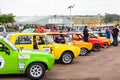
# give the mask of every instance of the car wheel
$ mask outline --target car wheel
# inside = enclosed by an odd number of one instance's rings
[[[43,64],[41,63],[32,63],[32,65],[31,63],[27,69],[27,73],[26,71],[28,77],[33,80],[41,80],[42,78],[45,74],[45,68]]]
[[[87,55],[88,51],[86,48],[81,48],[80,55],[80,56],[84,56]]]
[[[104,48],[108,48],[108,43],[106,41],[104,44]]]
[[[61,57],[60,61],[62,61],[60,62],[64,64],[68,64],[72,63],[73,59],[73,56],[71,52],[64,52]]]
[[[93,51],[100,51],[100,45],[98,44],[94,44],[93,49]]]

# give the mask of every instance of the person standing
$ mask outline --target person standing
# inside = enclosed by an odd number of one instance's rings
[[[116,27],[112,29],[113,42],[113,46],[118,46],[118,39],[119,29]]]
[[[108,28],[108,27],[105,28],[106,38],[110,39],[110,32]]]
[[[41,26],[40,34],[41,33],[45,33],[46,32],[44,26]]]
[[[41,27],[39,26],[37,26],[36,31],[37,33],[41,33]]]
[[[84,40],[85,42],[89,42],[88,39],[89,34],[88,31],[87,26],[85,26],[83,32]]]
[[[53,27],[51,27],[50,32],[56,32],[56,29]]]

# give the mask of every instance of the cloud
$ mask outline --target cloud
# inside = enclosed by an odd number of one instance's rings
[[[70,12],[69,9],[66,8],[69,6],[75,4],[75,6],[72,10],[72,14],[75,15],[75,14],[78,15],[84,15],[88,14],[87,15],[91,14],[95,15],[93,14],[103,14],[107,12],[108,13],[115,13],[119,14],[120,10],[119,4],[120,2],[119,0],[1,0],[0,4],[0,8],[3,14],[4,13],[13,13],[15,15],[22,16],[26,16],[43,15],[69,15]]]

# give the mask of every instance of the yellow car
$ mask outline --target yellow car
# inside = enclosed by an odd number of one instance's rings
[[[72,33],[46,33],[48,38],[54,42],[56,43],[65,44],[77,46],[81,49],[80,51],[80,55],[83,56],[87,55],[87,53],[89,53],[92,49],[92,44],[87,42],[81,41],[74,41],[72,36],[71,38],[71,36],[75,35]]]
[[[111,40],[106,38],[107,37],[97,37],[94,33],[90,32],[89,33],[89,38],[91,39],[95,38],[93,39],[97,39],[100,40],[104,42],[104,48],[108,48],[111,44]]]
[[[46,34],[34,33],[17,33],[15,34],[11,34],[7,35],[7,36],[6,38],[13,44],[18,48],[29,49],[31,50],[36,49],[44,51],[48,51],[47,52],[52,54],[56,57],[54,58],[64,64],[70,64],[73,60],[73,58],[76,58],[80,53],[79,54],[80,50],[78,47],[74,46],[72,46],[64,44],[58,44],[53,42],[49,40],[48,39],[46,36]]]

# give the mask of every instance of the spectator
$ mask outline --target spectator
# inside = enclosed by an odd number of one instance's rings
[[[110,32],[108,28],[107,27],[105,28],[106,38],[110,39]]]
[[[45,25],[46,32],[49,32],[50,30],[50,26],[46,24],[46,27]]]
[[[42,26],[38,26],[36,29],[37,34],[38,33],[42,33],[46,32],[44,26],[40,27]]]
[[[44,26],[42,26],[40,30],[40,33],[45,33],[46,32]]]
[[[41,27],[39,26],[37,26],[36,31],[38,33],[42,32],[41,31]]]
[[[88,39],[88,35],[89,37],[87,26],[85,26],[83,32],[84,40],[85,42],[89,42]]]
[[[113,46],[118,46],[118,39],[119,29],[116,27],[112,29],[113,42]]]
[[[53,26],[50,30],[50,32],[56,32],[56,31]]]

